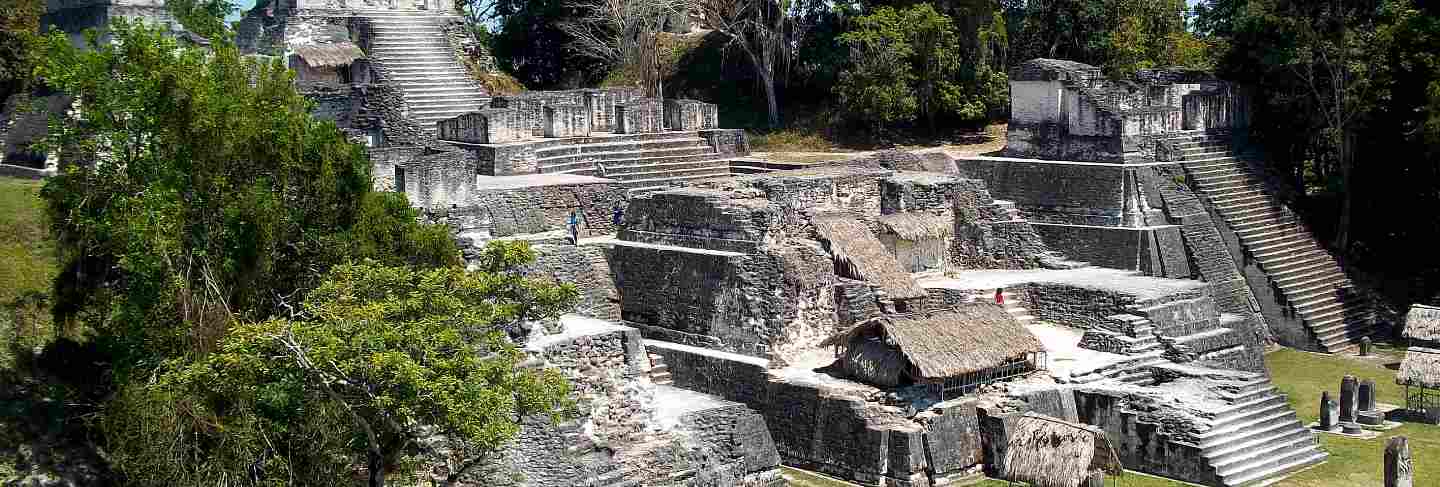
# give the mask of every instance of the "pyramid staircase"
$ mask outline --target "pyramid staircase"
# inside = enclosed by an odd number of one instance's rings
[[[677,131],[648,134],[610,135],[571,139],[561,139],[539,146],[535,150],[539,172],[573,174],[601,177],[617,180],[633,193],[660,190],[687,181],[726,176],[730,174],[730,165],[696,132],[681,132]],[[604,174],[601,174],[600,164],[604,164]]]
[[[1256,378],[1240,386],[1236,391],[1225,398],[1231,405],[1209,419],[1209,429],[1199,435],[1196,443],[1206,464],[1212,467],[1220,484],[1228,487],[1259,485],[1301,469],[1323,462],[1328,456],[1319,446],[1313,432],[1304,426],[1288,403],[1286,395],[1280,392],[1262,375],[1257,374]]]
[[[407,118],[415,121],[427,134],[434,135],[437,131],[436,122],[481,109],[488,104],[489,99],[456,57],[442,28],[449,16],[422,11],[373,11],[356,14],[371,21],[372,31],[368,54],[385,81],[399,88],[408,107]]]
[[[651,367],[648,370],[648,375],[653,383],[657,385],[673,385],[673,379],[666,364],[662,355],[651,353],[647,353]]]
[[[1268,277],[1273,289],[1278,289],[1290,313],[1301,320],[1314,342],[1326,353],[1340,353],[1356,348],[1362,337],[1375,333],[1370,305],[1354,287],[1335,258],[1326,251],[1293,213],[1270,191],[1242,158],[1233,151],[1229,137],[1190,132],[1177,135],[1169,139],[1177,142],[1182,153],[1182,165],[1198,193],[1202,195],[1235,233],[1246,253],[1253,258]]]

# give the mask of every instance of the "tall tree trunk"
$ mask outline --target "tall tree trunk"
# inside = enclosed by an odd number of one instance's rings
[[[766,96],[769,128],[774,129],[780,127],[780,118],[774,80],[772,76],[760,73]]]
[[[1350,241],[1349,237],[1353,204],[1353,166],[1354,162],[1353,151],[1348,130],[1342,129],[1340,140],[1340,153],[1339,170],[1341,182],[1340,209],[1334,245],[1343,260],[1344,255],[1348,254]]]
[[[367,454],[369,477],[369,487],[383,487],[385,483],[385,462],[383,457],[377,450],[373,450]]]

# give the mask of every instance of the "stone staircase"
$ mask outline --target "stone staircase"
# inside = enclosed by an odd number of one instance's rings
[[[1007,291],[1002,291],[1002,295],[1004,299],[1004,310],[1022,324],[1026,324],[1036,319],[1025,306],[1021,299],[1022,295]],[[973,301],[980,302],[990,303],[994,302],[994,295],[993,291],[989,292],[980,291],[973,294]]]
[[[1266,484],[1276,478],[1324,461],[1329,455],[1321,450],[1313,433],[1300,422],[1287,400],[1265,377],[1259,376],[1254,380],[1244,384],[1227,398],[1231,405],[1215,414],[1209,421],[1210,428],[1199,435],[1196,445],[1222,485],[1230,487]]]
[[[1261,178],[1256,176],[1246,162],[1233,152],[1229,137],[1194,133],[1186,133],[1173,137],[1182,152],[1182,164],[1195,188],[1236,234],[1244,251],[1256,262],[1269,278],[1271,287],[1278,290],[1288,311],[1303,322],[1312,339],[1324,352],[1337,353],[1356,348],[1360,338],[1374,333],[1370,304],[1354,288],[1335,258],[1328,253],[1290,210],[1266,188]]]
[[[407,117],[414,121],[428,134],[436,134],[436,122],[484,108],[490,102],[484,91],[477,85],[457,58],[441,27],[451,17],[422,11],[374,11],[357,14],[371,21],[372,35],[369,44],[369,54],[377,69],[382,72],[383,80],[399,88],[408,107]]]
[[[535,150],[539,172],[576,174],[610,178],[620,181],[622,185],[633,192],[644,192],[662,189],[685,181],[725,176],[731,173],[728,161],[719,157],[709,143],[695,132],[664,132],[651,134],[615,135],[570,139],[564,143],[548,144]],[[604,175],[600,174],[599,164],[605,164]]]
[[[673,385],[673,379],[666,364],[662,355],[650,353],[648,355],[650,363],[648,374],[652,382],[657,385]]]

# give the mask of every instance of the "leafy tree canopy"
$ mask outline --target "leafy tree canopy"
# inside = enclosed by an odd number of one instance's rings
[[[236,319],[264,320],[302,298],[329,267],[363,257],[387,264],[458,265],[459,256],[444,228],[419,224],[401,195],[371,192],[368,161],[361,146],[351,143],[333,124],[309,117],[310,104],[293,88],[293,75],[279,63],[243,58],[229,42],[218,42],[212,52],[183,47],[160,31],[120,21],[111,28],[116,42],[100,42],[92,32],[88,49],[77,48],[58,32],[45,39],[39,73],[49,86],[78,98],[74,116],[54,121],[45,145],[62,151],[69,166],[43,189],[64,269],[57,284],[57,319],[80,319],[97,331],[99,341],[116,356],[122,369],[210,351]]]
[[[8,0],[0,3],[0,105],[11,95],[23,91],[28,87],[35,62],[34,47],[39,25],[39,19],[44,10],[44,2],[40,0]]]

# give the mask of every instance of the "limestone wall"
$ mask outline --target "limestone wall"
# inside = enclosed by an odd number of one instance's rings
[[[461,151],[440,151],[428,150],[423,154],[416,157],[406,164],[404,170],[404,192],[413,206],[424,209],[437,208],[448,208],[454,205],[465,205],[474,195],[474,185],[478,162],[472,154]]]
[[[995,198],[1012,201],[1025,212],[1027,219],[1034,222],[1102,226],[1121,226],[1125,224],[1126,180],[1128,169],[1121,165],[1062,164],[1045,161],[990,158],[969,158],[956,161],[962,174],[984,181],[987,189]]]
[[[933,485],[931,480],[964,474],[981,462],[979,424],[974,402],[959,400],[938,404],[908,420],[881,405],[858,398],[852,393],[827,392],[825,386],[803,380],[788,380],[768,375],[764,362],[684,346],[648,341],[647,351],[663,356],[677,387],[708,393],[749,405],[764,415],[773,441],[784,463],[867,485]]]
[[[1077,390],[1077,404],[1081,422],[1102,428],[1116,449],[1122,463],[1127,468],[1204,485],[1219,485],[1219,479],[1203,457],[1198,447],[1176,441],[1166,432],[1162,423],[1145,421],[1136,413],[1125,409],[1123,394],[1100,390]]]

